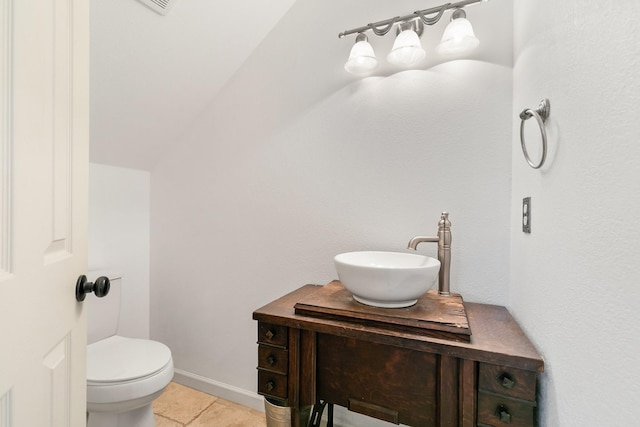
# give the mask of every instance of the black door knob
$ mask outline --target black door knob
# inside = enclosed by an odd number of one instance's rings
[[[76,288],[75,293],[77,301],[84,301],[87,293],[94,293],[98,297],[103,297],[107,295],[110,289],[110,280],[105,276],[98,277],[94,282],[88,282],[86,275],[80,275],[76,283]]]

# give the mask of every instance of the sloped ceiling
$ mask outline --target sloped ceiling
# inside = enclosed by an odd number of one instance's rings
[[[353,36],[342,41],[336,37],[339,31],[401,14],[442,4],[441,0],[389,0],[381,2],[306,0],[295,5],[296,0],[179,0],[167,16],[157,14],[137,0],[91,0],[91,162],[151,171],[172,144],[179,144],[182,136],[198,122],[219,93],[261,43],[265,42],[276,25],[286,24],[292,34],[304,34],[307,38],[295,39],[302,43],[317,39],[325,41],[316,56],[317,63],[330,64],[336,75],[323,73],[323,83],[343,85],[358,79],[341,70],[353,42]],[[468,11],[481,45],[467,58],[492,62],[511,67],[513,63],[513,40],[503,35],[512,32],[512,9],[508,0],[495,0],[474,6]],[[432,48],[437,44],[446,24],[445,19],[432,30],[426,31],[421,41]],[[390,51],[394,36],[375,39],[376,49],[380,52]],[[397,72],[383,60],[376,75],[388,75]],[[429,55],[423,66],[427,69],[447,59]],[[312,8],[315,19],[311,23],[308,19]],[[299,105],[283,108],[283,114]],[[308,74],[296,78],[308,79]]]
[[[179,0],[167,16],[159,15],[136,0],[91,0],[91,162],[150,170],[168,146],[178,140],[228,80],[296,0],[235,0],[231,1],[197,0]]]

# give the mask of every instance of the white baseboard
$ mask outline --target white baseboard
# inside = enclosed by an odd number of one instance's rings
[[[179,369],[175,369],[173,381],[180,384],[248,407],[264,412],[264,398],[257,393],[195,374]],[[388,423],[351,412],[344,408],[336,407],[334,415],[334,426],[339,427],[365,426],[372,427],[394,427],[394,424]],[[326,410],[322,422],[322,426],[326,426]]]
[[[178,383],[195,389],[251,408],[264,412],[264,398],[260,395],[254,392],[240,388],[179,369],[175,369],[173,381]]]

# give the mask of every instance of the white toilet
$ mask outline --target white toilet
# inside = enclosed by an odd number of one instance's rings
[[[171,350],[164,344],[150,340],[129,338],[117,335],[121,298],[121,278],[116,275],[110,276],[111,283],[110,293],[101,299],[90,293],[83,302],[86,306],[88,321],[87,374],[87,427],[155,427],[155,418],[153,413],[152,402],[161,394],[172,379],[174,372]],[[96,279],[97,275],[88,279]]]

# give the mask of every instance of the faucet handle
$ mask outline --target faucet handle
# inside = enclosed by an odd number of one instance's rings
[[[449,214],[449,213],[445,211],[441,213],[441,217],[440,220],[438,224],[439,228],[450,228],[451,224],[451,223],[448,218]]]

